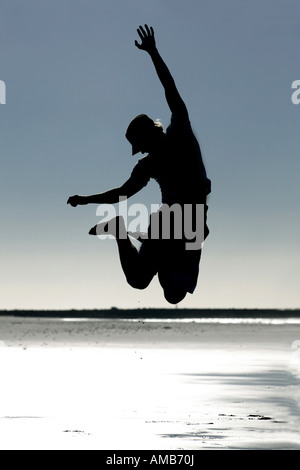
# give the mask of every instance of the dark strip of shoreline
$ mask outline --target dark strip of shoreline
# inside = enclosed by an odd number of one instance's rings
[[[4,310],[0,311],[0,316],[13,317],[51,318],[94,319],[141,319],[145,318],[158,319],[173,319],[196,318],[295,318],[300,317],[300,309],[284,309],[280,310],[276,309],[182,309],[178,308],[170,309],[154,309],[150,308],[140,309],[124,309],[113,308],[102,310],[42,310]]]

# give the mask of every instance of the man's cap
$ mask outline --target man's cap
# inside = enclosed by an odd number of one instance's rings
[[[140,135],[148,129],[150,130],[153,129],[154,124],[153,120],[144,114],[140,114],[133,119],[130,123],[127,129],[126,133],[126,137],[132,146],[132,155],[137,154],[140,150],[138,142]]]

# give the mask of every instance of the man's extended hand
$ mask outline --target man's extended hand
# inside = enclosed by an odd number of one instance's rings
[[[83,196],[75,195],[68,198],[67,204],[69,204],[73,207],[76,207],[78,205],[85,205],[87,204],[85,195]]]
[[[149,28],[146,24],[144,29],[141,25],[137,31],[141,40],[141,44],[138,43],[138,41],[135,41],[135,44],[139,49],[147,51],[149,53],[154,50],[155,50],[156,46],[156,44],[154,36],[154,31],[152,27]]]

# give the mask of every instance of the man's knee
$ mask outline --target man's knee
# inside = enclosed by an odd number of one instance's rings
[[[177,304],[181,302],[185,297],[187,293],[186,290],[182,289],[175,288],[170,287],[172,288],[165,288],[164,290],[164,294],[165,298],[169,303],[173,304]]]
[[[152,279],[153,278],[148,278],[144,276],[127,276],[127,281],[130,286],[136,289],[142,290],[146,289],[149,285]]]

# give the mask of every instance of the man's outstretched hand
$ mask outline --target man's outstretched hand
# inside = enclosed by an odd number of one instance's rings
[[[144,50],[149,53],[154,50],[155,50],[156,46],[155,38],[154,35],[154,31],[152,27],[149,28],[146,24],[143,28],[141,25],[137,31],[139,36],[141,40],[141,44],[138,43],[138,41],[135,41],[135,44],[139,49]]]
[[[87,204],[86,199],[84,196],[75,195],[68,198],[67,204],[70,204],[72,207],[76,207],[78,205],[85,205]]]

